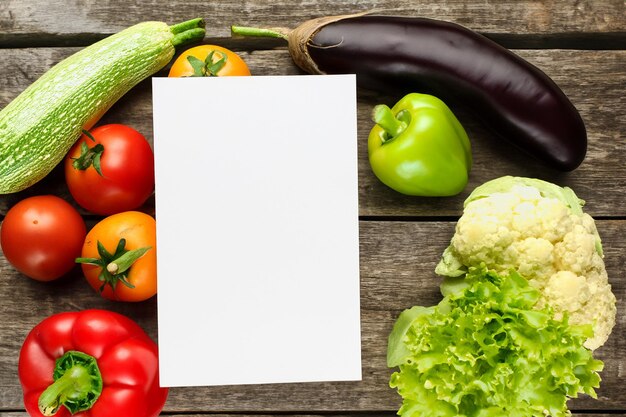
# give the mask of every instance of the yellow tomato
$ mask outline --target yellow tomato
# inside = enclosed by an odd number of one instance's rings
[[[244,61],[235,53],[225,48],[215,45],[201,45],[189,49],[185,51],[176,59],[171,68],[168,77],[207,76],[247,76],[251,75],[248,67]]]
[[[82,251],[82,259],[81,264],[83,272],[89,284],[105,298],[120,301],[143,301],[155,295],[157,291],[156,256],[156,221],[151,215],[134,211],[127,211],[107,217],[95,225],[86,236]],[[137,257],[126,271],[120,256],[114,256],[117,251],[121,254],[135,250]],[[109,256],[104,256],[98,248],[98,244],[105,249]]]

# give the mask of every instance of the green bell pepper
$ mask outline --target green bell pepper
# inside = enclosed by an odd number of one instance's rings
[[[472,162],[470,141],[464,129],[456,117],[443,101],[431,95],[412,93],[407,95],[395,104],[392,109],[385,105],[379,105],[374,108],[373,120],[376,124],[371,130],[368,140],[368,151],[370,164],[374,173],[384,184],[403,194],[418,196],[450,196],[460,193],[466,186]]]

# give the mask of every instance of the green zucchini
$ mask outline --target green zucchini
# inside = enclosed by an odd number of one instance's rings
[[[14,193],[23,190],[45,177],[63,158],[84,129],[89,130],[116,101],[140,81],[155,73],[169,63],[175,53],[175,46],[188,42],[202,40],[205,33],[203,19],[196,19],[171,26],[161,22],[143,22],[123,30],[81,50],[55,65],[0,111],[0,194]]]

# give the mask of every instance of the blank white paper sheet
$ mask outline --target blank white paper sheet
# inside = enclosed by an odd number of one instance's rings
[[[158,333],[161,385],[167,387],[361,380],[356,104],[355,75],[303,76],[153,78],[154,142],[156,178],[156,206],[158,261]]]

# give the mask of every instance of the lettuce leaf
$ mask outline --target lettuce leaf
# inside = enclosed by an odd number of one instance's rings
[[[570,415],[566,402],[582,392],[596,398],[594,389],[599,387],[602,362],[593,358],[592,352],[582,346],[592,332],[591,326],[570,326],[566,317],[560,321],[555,320],[549,307],[539,310],[532,309],[540,294],[514,271],[508,276],[500,276],[483,268],[471,268],[466,279],[466,285],[451,290],[438,305],[430,308],[416,307],[402,312],[390,335],[388,349],[388,366],[400,368],[391,375],[390,385],[404,398],[398,414],[405,417],[438,417],[451,416],[474,417],[508,416],[513,417],[546,416],[558,417]]]

